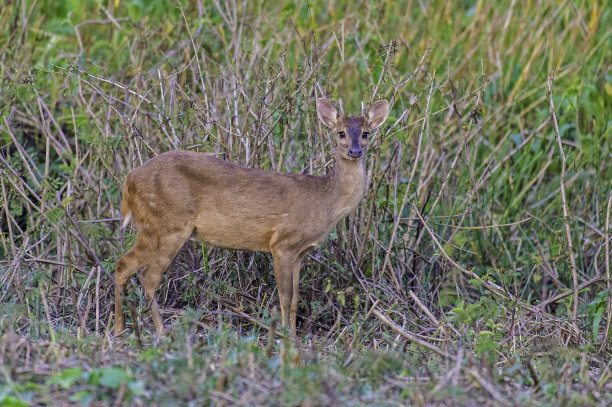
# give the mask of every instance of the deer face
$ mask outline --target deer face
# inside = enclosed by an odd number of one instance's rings
[[[352,159],[358,159],[363,156],[368,147],[369,138],[368,138],[370,129],[366,120],[362,117],[349,117],[341,116],[338,120],[334,130],[336,133],[338,147],[341,151],[340,157]]]
[[[350,160],[358,160],[362,158],[367,150],[369,141],[370,132],[379,127],[387,118],[389,111],[389,103],[384,100],[377,102],[369,108],[364,116],[349,117],[345,116],[338,116],[337,110],[333,104],[325,99],[319,99],[316,101],[317,107],[317,112],[320,119],[325,125],[333,130],[336,134],[338,153],[338,157]]]

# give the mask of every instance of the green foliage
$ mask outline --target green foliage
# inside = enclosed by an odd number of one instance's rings
[[[72,387],[76,382],[84,378],[84,374],[81,368],[77,367],[70,367],[46,380],[46,386],[53,385],[57,385],[63,389],[68,389]]]
[[[0,390],[0,406],[5,407],[28,407],[31,405],[30,404],[10,394],[3,394],[2,390]]]
[[[588,305],[587,310],[587,314],[589,318],[590,322],[591,332],[594,340],[597,340],[601,324],[604,317],[607,309],[607,305],[609,296],[608,290],[603,290],[598,292],[596,296],[592,302]]]
[[[597,354],[608,317],[606,283],[594,283],[573,298],[573,276],[581,284],[603,274],[606,205],[612,185],[612,99],[610,5],[592,1],[487,2],[327,1],[180,2],[133,0],[29,0],[0,6],[0,153],[5,160],[0,165],[0,354],[0,405],[94,405],[235,404],[290,405],[453,404],[494,404],[490,388],[518,405],[609,404],[609,346]],[[134,229],[119,230],[121,188],[129,171],[154,155],[173,148],[203,151],[252,168],[319,175],[332,171],[334,139],[318,122],[311,101],[320,96],[343,100],[342,111],[351,115],[378,98],[392,99],[393,109],[385,126],[375,134],[367,162],[371,182],[362,204],[303,260],[298,316],[301,347],[284,340],[268,344],[267,333],[280,318],[270,256],[186,244],[167,273],[157,295],[170,329],[168,338],[153,341],[147,302],[135,277],[126,300],[136,306],[137,322],[129,315],[126,342],[105,339],[112,324],[114,262],[135,243]],[[374,306],[406,331],[461,359],[456,363],[406,339],[374,316]],[[569,216],[563,216],[560,153],[549,101],[554,103],[563,153],[568,159],[564,184]],[[572,270],[565,225],[569,227],[578,269]],[[572,325],[573,302],[579,305],[577,333]],[[469,373],[478,369],[487,388]],[[547,81],[555,72],[551,95]]]
[[[119,367],[104,367],[85,371],[78,367],[70,367],[48,378],[45,383],[45,387],[52,389],[55,385],[61,389],[70,391],[70,400],[74,402],[85,403],[90,403],[96,400],[102,400],[107,399],[111,391],[116,391],[122,386],[126,386],[130,397],[141,396],[145,389],[145,383],[139,380],[135,380],[130,373]],[[75,390],[86,384],[100,390],[92,391]]]
[[[500,346],[498,344],[494,339],[494,334],[489,331],[480,331],[478,336],[476,340],[476,344],[474,348],[477,354],[481,357],[486,358],[487,362],[490,364],[494,363],[497,358],[496,351],[500,350]]]

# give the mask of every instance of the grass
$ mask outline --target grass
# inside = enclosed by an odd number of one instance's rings
[[[597,1],[379,1],[242,2],[113,0],[97,1],[9,1],[0,12],[0,406],[117,405],[604,405],[612,402],[611,368],[610,216],[612,204],[612,75],[612,8]],[[134,243],[134,230],[120,231],[120,189],[129,171],[164,150],[187,149],[211,153],[235,163],[273,171],[325,174],[333,163],[334,143],[314,114],[313,99],[323,96],[340,101],[345,113],[354,114],[381,97],[393,102],[391,117],[375,137],[368,154],[369,187],[361,205],[303,260],[297,342],[282,338],[270,255],[230,251],[189,243],[181,250],[157,293],[169,329],[167,338],[156,339],[137,278],[132,283],[130,333],[122,340],[112,337],[114,262]]]

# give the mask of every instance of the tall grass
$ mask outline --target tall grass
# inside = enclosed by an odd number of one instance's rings
[[[595,1],[380,1],[263,1],[79,1],[21,0],[0,6],[0,336],[0,405],[114,404],[164,405],[174,400],[216,404],[351,405],[383,402],[421,405],[594,404],[610,402],[610,219],[612,196],[612,76],[612,8]],[[131,335],[121,343],[111,337],[114,262],[133,244],[134,230],[120,231],[120,189],[128,172],[161,152],[177,149],[200,151],[249,167],[296,173],[325,174],[333,164],[333,140],[316,118],[312,101],[322,96],[338,100],[346,114],[356,114],[380,97],[393,101],[392,114],[375,136],[368,155],[369,188],[361,205],[303,260],[297,342],[272,339],[278,329],[277,293],[269,254],[228,251],[188,242],[167,273],[158,294],[171,340],[156,341],[137,278],[132,285]]]

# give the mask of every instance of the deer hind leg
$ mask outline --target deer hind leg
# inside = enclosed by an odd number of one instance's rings
[[[115,335],[120,335],[125,328],[125,319],[123,309],[124,301],[124,297],[129,279],[142,267],[146,265],[146,256],[144,256],[149,246],[147,239],[139,235],[136,244],[116,263],[115,274],[115,280],[116,284],[115,291]]]
[[[172,259],[168,261],[157,260],[150,264],[140,273],[139,278],[140,282],[143,287],[147,299],[149,303],[151,315],[153,321],[156,328],[156,332],[160,337],[163,333],[163,320],[159,306],[155,298],[155,293],[161,282],[162,276]]]
[[[295,264],[299,264],[298,257],[295,253],[288,251],[273,249],[272,252],[274,263],[274,271],[275,279],[277,284],[281,309],[282,321],[283,325],[290,327],[292,334],[295,334],[295,323],[291,321],[291,311],[294,293],[293,272],[294,274]]]
[[[185,231],[181,233],[177,233],[161,237],[159,241],[159,248],[156,253],[151,255],[146,267],[140,272],[139,279],[149,302],[151,315],[153,321],[156,328],[156,332],[158,336],[162,336],[164,328],[163,320],[159,306],[155,298],[155,291],[159,288],[163,274],[171,263],[182,246],[191,234],[191,231]]]

